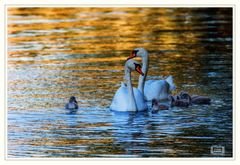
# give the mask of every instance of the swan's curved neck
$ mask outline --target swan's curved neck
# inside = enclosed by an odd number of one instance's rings
[[[131,79],[131,73],[130,69],[126,68],[125,69],[125,79],[127,86],[128,91],[129,107],[128,106],[130,112],[131,111],[137,111],[136,101],[135,100],[133,90]]]
[[[137,107],[136,102],[134,96],[133,90],[131,77],[131,73],[130,69],[126,68],[125,69],[125,80],[127,85],[128,93],[129,107],[128,105],[129,111],[137,111]]]
[[[141,76],[140,74],[138,84],[138,88],[142,93],[144,96],[144,87],[147,74],[148,70],[148,53],[146,50],[142,56],[142,71],[144,74],[144,76]]]

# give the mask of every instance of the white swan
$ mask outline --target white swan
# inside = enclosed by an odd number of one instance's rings
[[[110,107],[111,110],[116,111],[132,111],[134,112],[138,111],[142,111],[147,110],[147,104],[142,93],[136,88],[134,88],[132,87],[131,76],[131,71],[135,70],[143,76],[144,75],[141,69],[141,65],[135,61],[131,59],[130,59],[126,61],[125,66],[125,83],[122,83],[120,88],[116,92]]]
[[[150,100],[155,99],[161,100],[168,99],[170,92],[176,88],[173,82],[173,80],[172,76],[168,76],[165,80],[149,80],[145,82],[148,70],[148,52],[143,48],[137,48],[133,50],[131,56],[127,59],[130,59],[136,57],[141,57],[142,59],[142,63],[143,65],[142,70],[144,74],[144,76],[140,76],[139,79],[138,88],[144,95],[148,101],[152,101]]]

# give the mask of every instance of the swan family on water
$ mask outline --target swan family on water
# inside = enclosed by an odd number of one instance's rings
[[[148,110],[147,102],[153,102],[151,107],[152,111],[165,110],[170,108],[174,106],[181,107],[187,107],[192,104],[210,104],[211,100],[209,97],[204,96],[194,95],[190,96],[187,92],[182,92],[175,96],[171,95],[171,90],[172,92],[176,88],[173,82],[173,78],[170,74],[166,79],[158,80],[146,80],[148,72],[148,68],[149,56],[147,51],[143,48],[137,48],[132,51],[131,55],[127,59],[124,68],[124,82],[122,82],[120,88],[116,92],[114,96],[111,104],[110,109],[114,111],[131,112],[145,111]],[[78,109],[78,105],[75,97],[73,95],[69,100],[65,107],[67,109]],[[133,87],[131,79],[131,72],[135,71],[139,73],[138,88]],[[139,56],[142,60],[142,67],[138,62],[132,59]]]

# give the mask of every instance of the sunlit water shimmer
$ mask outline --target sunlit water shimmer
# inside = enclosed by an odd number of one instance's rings
[[[8,8],[8,113],[7,117],[8,125],[7,155],[11,158],[49,157],[53,158],[64,157],[115,157],[119,158],[152,157],[232,157],[232,10],[227,8],[94,8]],[[111,112],[109,108],[115,92],[119,87],[123,79],[123,66],[126,58],[134,47],[144,47],[149,51],[150,59],[148,79],[160,79],[164,76],[173,75],[176,86],[175,94],[183,90],[193,94],[206,95],[212,98],[212,104],[203,106],[191,106],[187,108],[175,108],[153,114],[149,112],[132,114]],[[64,109],[64,105],[72,95],[76,96],[80,107],[76,113],[72,113]],[[225,154],[216,155],[209,153],[212,145],[225,146]],[[134,85],[136,86],[138,74],[133,72]]]

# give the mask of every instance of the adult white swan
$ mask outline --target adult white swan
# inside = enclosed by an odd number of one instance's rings
[[[172,76],[168,76],[165,80],[149,80],[145,82],[148,70],[148,52],[143,48],[135,48],[132,52],[130,57],[127,58],[130,59],[136,57],[141,57],[142,59],[142,66],[143,64],[142,70],[144,74],[144,76],[140,76],[139,79],[138,88],[145,96],[148,101],[152,101],[150,100],[155,99],[161,100],[168,99],[170,92],[176,88],[173,82],[173,80]]]
[[[143,76],[144,75],[141,69],[141,65],[135,61],[131,59],[130,59],[126,61],[125,66],[125,74],[124,79],[125,77],[125,83],[122,83],[120,88],[116,92],[110,107],[111,110],[118,111],[131,111],[135,112],[138,111],[142,111],[147,110],[147,105],[143,95],[137,88],[133,88],[132,86],[131,77],[131,71],[133,71],[135,70]]]

